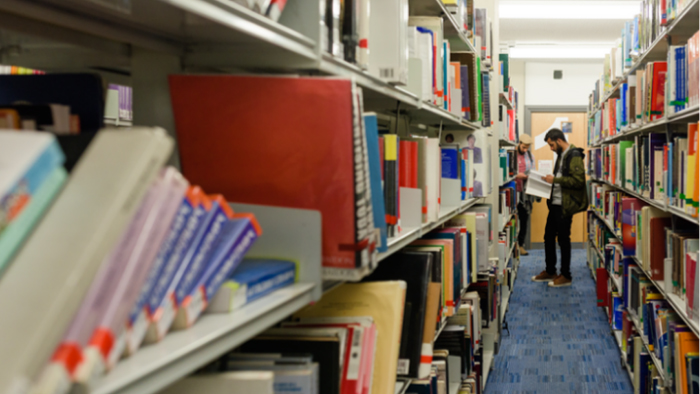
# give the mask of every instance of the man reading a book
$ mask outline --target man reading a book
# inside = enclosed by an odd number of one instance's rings
[[[568,143],[563,132],[559,129],[550,129],[545,136],[545,140],[553,151],[557,153],[557,159],[554,170],[554,175],[547,175],[541,179],[553,185],[551,194],[547,203],[549,211],[544,234],[546,270],[531,279],[537,282],[549,282],[549,287],[557,287],[570,286],[572,282],[570,267],[571,255],[571,246],[570,235],[573,215],[586,210],[588,206],[588,198],[585,186],[584,151]],[[560,275],[556,276],[556,265],[557,259],[555,242],[557,238],[561,251],[561,266]]]
[[[525,239],[527,233],[529,217],[531,213],[533,204],[535,197],[525,193],[524,182],[527,180],[529,171],[533,168],[534,161],[532,155],[529,150],[532,142],[530,135],[524,134],[520,136],[518,146],[516,150],[518,171],[516,178],[516,189],[520,197],[517,206],[520,228],[518,236],[518,243],[521,256],[530,254],[524,249]]]

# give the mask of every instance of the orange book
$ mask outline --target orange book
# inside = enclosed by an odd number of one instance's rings
[[[458,62],[451,62],[450,65],[454,68],[455,78],[455,87],[459,89],[461,86],[461,75],[460,70],[461,64]]]
[[[8,109],[2,108],[4,109],[0,109],[0,129],[13,129],[18,130],[21,128],[20,121],[20,117],[18,113],[15,109]]]
[[[685,360],[685,355],[689,353],[697,353],[700,342],[699,343],[698,338],[693,332],[681,332],[676,334],[676,351],[675,358],[680,360],[679,365],[679,376],[680,380],[677,379],[676,382],[683,382],[679,385],[681,390],[676,390],[678,394],[688,394],[687,379],[687,368]]]

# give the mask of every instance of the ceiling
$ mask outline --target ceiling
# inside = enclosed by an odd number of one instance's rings
[[[508,6],[526,6],[529,12],[536,15],[544,14],[558,6],[584,7],[588,11],[590,6],[601,10],[601,18],[589,19],[576,19],[580,17],[575,12],[564,16],[568,19],[547,19],[543,18],[529,19],[500,18],[499,22],[500,28],[499,35],[501,48],[517,46],[540,45],[559,45],[569,47],[576,47],[580,45],[611,47],[621,35],[625,22],[631,19],[628,12],[624,16],[605,13],[615,5],[626,7],[631,7],[635,12],[639,6],[640,0],[617,0],[613,1],[587,0],[572,1],[558,0],[500,0],[501,10]]]

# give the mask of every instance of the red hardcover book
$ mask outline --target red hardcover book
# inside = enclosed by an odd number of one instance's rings
[[[353,86],[350,80],[328,78],[197,75],[176,75],[169,78],[171,96],[183,173],[192,183],[201,185],[203,189],[223,194],[227,201],[318,210],[322,213],[322,242],[323,266],[350,269],[359,265],[356,257],[364,246],[356,240],[355,184],[353,126]]]
[[[667,69],[667,62],[653,62],[653,73],[651,102],[650,113],[650,118],[652,121],[664,117],[665,97],[665,81]]]
[[[399,187],[410,187],[411,162],[410,158],[411,154],[411,145],[409,141],[403,141],[403,140],[399,142]]]
[[[664,281],[664,260],[666,253],[666,240],[664,228],[671,227],[671,218],[664,218],[658,217],[656,218],[651,218],[649,225],[649,245],[654,246],[650,248],[650,257],[649,266],[651,270],[651,279],[658,281]]]
[[[410,159],[411,163],[410,170],[411,168],[410,179],[411,182],[410,185],[411,188],[418,188],[418,142],[413,141],[409,142],[411,147],[410,153]]]
[[[597,306],[604,307],[608,306],[608,271],[604,268],[596,268],[596,279],[597,301]]]

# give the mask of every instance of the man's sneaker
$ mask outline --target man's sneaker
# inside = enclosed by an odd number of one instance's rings
[[[519,246],[520,255],[526,256],[530,254],[521,246]]]
[[[557,276],[548,274],[546,271],[542,271],[541,273],[536,276],[532,276],[532,281],[537,282],[549,282],[557,278]]]
[[[571,286],[572,282],[572,279],[568,279],[562,275],[559,275],[552,281],[548,284],[548,286],[553,287],[560,287]]]

